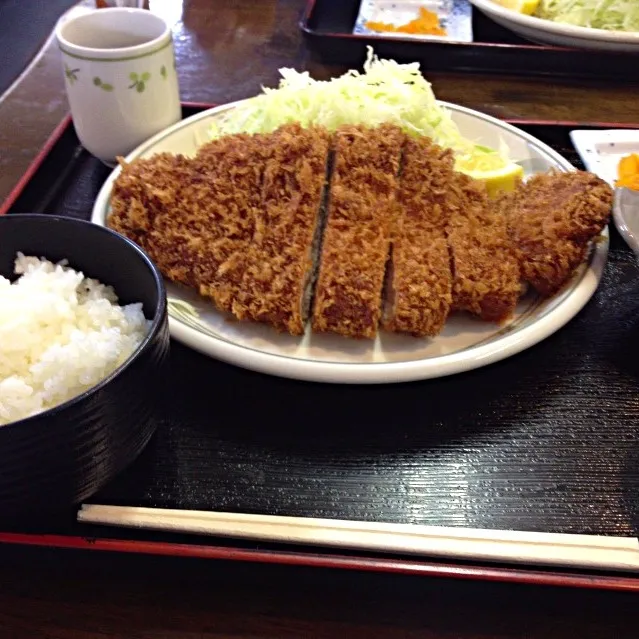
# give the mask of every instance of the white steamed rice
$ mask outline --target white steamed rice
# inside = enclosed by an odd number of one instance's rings
[[[145,319],[140,303],[120,306],[113,288],[89,278],[67,266],[65,261],[58,264],[18,253],[15,263],[15,273],[21,276],[13,283],[0,275],[0,426],[19,420],[56,406],[88,390],[106,377],[130,356],[147,334],[151,323]]]

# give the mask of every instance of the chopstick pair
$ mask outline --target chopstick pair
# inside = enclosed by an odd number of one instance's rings
[[[637,538],[440,527],[405,524],[214,512],[100,505],[82,505],[78,513],[79,522],[172,532],[229,537],[292,544],[315,545],[391,553],[425,555],[458,559],[560,566],[575,568],[629,570],[639,570],[639,542]]]

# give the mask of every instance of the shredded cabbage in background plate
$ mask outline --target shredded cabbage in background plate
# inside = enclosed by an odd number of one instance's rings
[[[556,22],[579,26],[599,29],[632,32],[639,32],[639,0],[541,0],[535,16]]]
[[[306,72],[299,72],[289,68],[280,69],[282,79],[277,89],[263,88],[263,92],[240,106],[220,115],[210,129],[212,137],[235,133],[269,133],[286,122],[298,121],[302,126],[321,125],[331,131],[343,124],[364,124],[372,127],[387,122],[397,123],[408,134],[428,136],[443,147],[452,149],[458,157],[475,155],[477,149],[473,143],[461,135],[448,110],[438,104],[430,84],[420,73],[419,63],[400,64],[392,60],[380,60],[369,46],[363,74],[353,69],[338,78],[325,81],[316,81]],[[503,150],[495,151],[481,147],[483,158],[491,155],[504,162]]]

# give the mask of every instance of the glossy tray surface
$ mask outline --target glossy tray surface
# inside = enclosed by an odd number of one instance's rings
[[[542,343],[517,356],[475,372],[435,380],[383,387],[338,386],[298,382],[253,373],[212,360],[174,342],[172,348],[172,393],[158,399],[165,407],[152,444],[132,467],[91,501],[102,503],[416,523],[446,526],[636,536],[639,510],[639,358],[639,266],[617,232],[611,229],[611,250],[601,286],[590,303],[573,321]],[[72,127],[65,125],[15,197],[5,205],[9,213],[48,212],[88,219],[95,196],[110,170],[81,149]],[[521,126],[581,166],[568,138],[569,126],[530,124]],[[12,528],[16,532],[81,536],[90,533],[69,516]],[[147,540],[163,538],[155,533],[116,531],[119,536]],[[113,529],[90,528],[95,537],[115,535]],[[201,539],[182,537],[182,543],[202,543]],[[186,107],[185,116],[198,109]]]

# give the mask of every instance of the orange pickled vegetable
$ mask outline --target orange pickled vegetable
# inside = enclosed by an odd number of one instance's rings
[[[631,154],[621,159],[618,166],[618,178],[615,185],[618,187],[624,187],[639,191],[639,154]]]
[[[391,32],[412,34],[435,35],[447,35],[446,31],[440,24],[438,16],[434,13],[423,7],[419,9],[419,16],[415,19],[405,24],[397,26],[389,23],[370,21],[366,22],[365,26],[373,31],[384,32]]]

